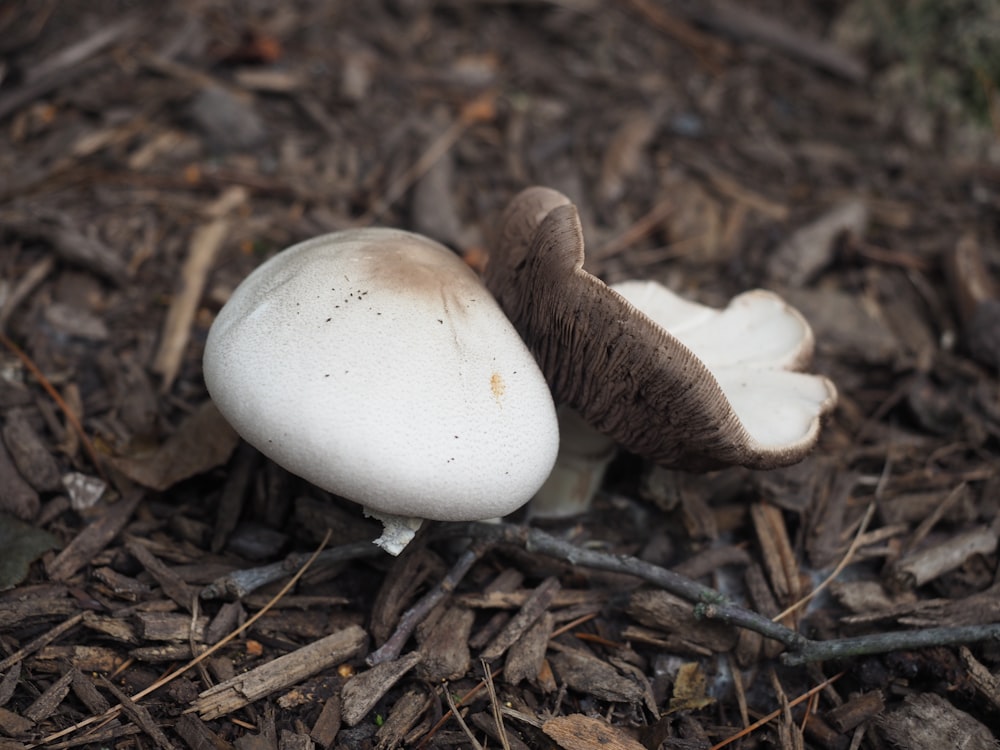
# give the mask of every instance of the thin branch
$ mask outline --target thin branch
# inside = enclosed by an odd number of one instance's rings
[[[710,750],[720,750],[735,741],[747,736],[757,729],[778,717],[783,712],[784,707],[773,711],[734,735],[711,747]],[[787,704],[787,708],[791,708],[806,700],[810,699],[843,676],[846,672],[841,672],[815,686],[805,693],[799,696]]]
[[[481,664],[484,671],[484,677],[490,700],[490,705],[503,750],[511,750],[511,746],[507,734],[502,715],[499,701],[493,680],[493,675],[489,664],[485,659],[481,659]]]
[[[718,591],[672,571],[629,556],[615,555],[595,550],[581,548],[536,529],[510,524],[471,523],[450,525],[442,529],[442,534],[471,536],[519,546],[528,551],[564,560],[578,566],[635,576],[695,604],[695,615],[752,630],[782,643],[790,649],[797,650],[809,642],[807,638],[754,612],[732,604]]]
[[[445,685],[443,691],[451,713],[470,742],[475,750],[484,750],[483,746],[478,741],[466,723],[463,716],[456,705],[454,700],[451,694],[449,685]]]
[[[442,599],[453,591],[471,568],[485,553],[493,545],[488,542],[478,542],[472,544],[459,558],[438,585],[431,589],[412,607],[403,614],[395,631],[383,645],[367,657],[366,661],[369,666],[374,666],[383,662],[392,660],[398,657],[410,636],[416,628]]]
[[[970,626],[933,628],[921,630],[892,632],[825,641],[813,641],[761,615],[731,603],[717,591],[671,571],[630,556],[614,555],[596,550],[582,549],[539,530],[512,524],[448,524],[437,531],[442,535],[458,535],[518,546],[528,551],[564,560],[578,566],[635,576],[694,604],[696,616],[747,629],[782,643],[788,650],[781,655],[782,662],[789,665],[943,645],[950,645],[1000,639],[1000,623]]]
[[[206,600],[217,599],[236,600],[247,596],[263,586],[292,575],[306,563],[311,555],[295,553],[278,562],[262,566],[233,571],[212,581],[201,590],[199,597]],[[351,543],[324,550],[315,559],[316,564],[325,565],[350,560],[384,555],[383,551],[369,541]]]
[[[979,642],[989,640],[1000,641],[1000,622],[980,625],[931,628],[909,631],[898,631],[825,641],[806,641],[802,647],[783,654],[780,658],[785,665],[795,666],[811,662],[846,658],[938,646],[949,646]]]

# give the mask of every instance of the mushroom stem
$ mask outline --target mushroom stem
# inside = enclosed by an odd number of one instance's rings
[[[365,506],[363,509],[366,516],[374,518],[383,524],[383,532],[381,536],[374,540],[375,544],[391,555],[398,556],[408,543],[412,540],[422,524],[423,519],[416,517],[410,517],[394,515],[377,511]]]
[[[528,506],[529,515],[533,518],[564,518],[585,513],[590,509],[592,501],[602,482],[606,470],[616,453],[616,441],[590,426],[576,411],[562,405],[557,411],[560,436],[560,444],[555,464],[551,473]]]

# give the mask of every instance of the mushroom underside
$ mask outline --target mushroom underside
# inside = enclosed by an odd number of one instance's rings
[[[835,388],[823,377],[788,371],[806,366],[812,351],[812,335],[803,318],[769,292],[753,292],[739,296],[727,310],[717,311],[674,297],[651,316],[582,268],[584,253],[582,233],[575,207],[564,197],[546,188],[530,188],[515,198],[504,217],[501,238],[486,270],[486,283],[534,353],[558,403],[574,408],[586,421],[633,452],[668,467],[701,470],[734,464],[763,469],[795,463],[805,456],[817,439],[821,416],[835,404]],[[676,322],[678,336],[666,329]],[[761,321],[768,322],[761,337]]]

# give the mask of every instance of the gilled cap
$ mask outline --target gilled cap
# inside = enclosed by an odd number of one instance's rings
[[[545,188],[530,188],[515,197],[502,219],[500,236],[485,272],[486,284],[535,354],[557,401],[575,410],[589,423],[631,451],[666,466],[696,470],[736,463],[753,468],[772,468],[800,461],[817,440],[821,416],[835,406],[836,390],[826,378],[791,371],[807,366],[812,350],[812,333],[803,318],[770,292],[749,292],[721,312],[682,300],[660,286],[641,283],[616,291],[583,269],[584,242],[576,209],[565,196]]]

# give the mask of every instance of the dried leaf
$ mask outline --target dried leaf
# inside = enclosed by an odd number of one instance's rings
[[[5,513],[0,513],[0,549],[4,550],[0,558],[0,591],[12,588],[22,582],[26,578],[30,564],[45,552],[58,546],[58,540],[50,534]]]
[[[183,480],[212,469],[225,463],[237,446],[239,437],[218,411],[212,402],[206,401],[199,408],[186,418],[174,434],[153,453],[140,458],[120,457],[110,460],[113,466],[138,484],[160,491],[165,490]]]
[[[707,694],[708,684],[707,678],[698,663],[692,662],[681,665],[678,672],[669,706],[670,712],[696,710],[710,706],[715,700]]]

